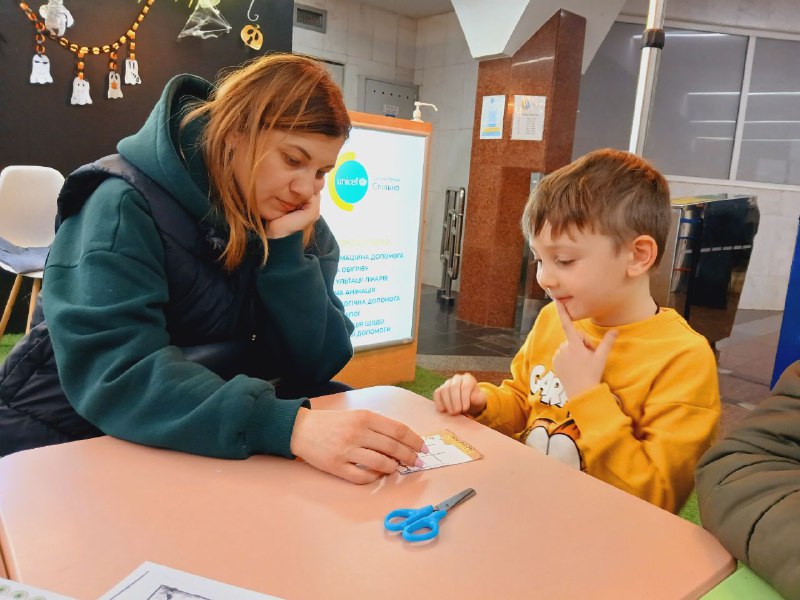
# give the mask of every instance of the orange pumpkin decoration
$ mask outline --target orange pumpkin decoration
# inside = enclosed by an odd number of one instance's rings
[[[255,50],[259,50],[262,46],[263,42],[263,35],[258,25],[248,24],[242,28],[240,36],[245,45]]]

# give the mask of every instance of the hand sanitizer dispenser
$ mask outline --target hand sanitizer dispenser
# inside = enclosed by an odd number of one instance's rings
[[[423,121],[421,117],[421,111],[420,106],[431,106],[434,110],[438,112],[438,108],[434,104],[416,101],[414,102],[415,108],[412,115],[412,121],[421,122]]]

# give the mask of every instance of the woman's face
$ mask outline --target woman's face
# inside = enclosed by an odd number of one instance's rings
[[[323,134],[287,132],[283,130],[261,132],[259,142],[259,153],[263,156],[253,172],[246,145],[241,137],[234,148],[233,161],[234,175],[240,190],[246,194],[249,188],[251,172],[255,182],[255,196],[260,216],[269,223],[309,203],[319,202],[319,194],[324,184],[325,175],[332,170],[344,142],[344,137],[331,137]]]

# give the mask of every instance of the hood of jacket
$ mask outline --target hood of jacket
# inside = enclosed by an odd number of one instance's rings
[[[184,74],[173,77],[166,85],[159,100],[141,129],[133,135],[122,139],[117,146],[117,151],[172,195],[186,210],[200,221],[207,220],[215,213],[210,199],[208,174],[202,152],[201,135],[205,121],[197,120],[181,129],[180,122],[183,115],[195,103],[206,100],[211,92],[212,86],[208,81],[193,75]],[[219,222],[220,216],[212,219]]]

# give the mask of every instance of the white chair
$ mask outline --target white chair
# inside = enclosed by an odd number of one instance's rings
[[[55,169],[40,166],[11,165],[0,171],[0,267],[16,275],[0,324],[0,340],[4,333],[24,277],[31,277],[33,281],[26,331],[29,327],[40,288],[47,252],[54,238],[55,219],[57,211],[56,201],[65,178]]]

